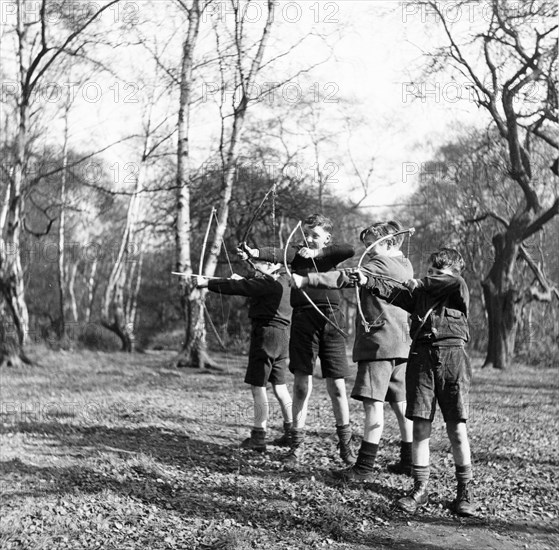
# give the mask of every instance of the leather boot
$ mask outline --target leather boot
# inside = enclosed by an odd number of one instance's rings
[[[424,482],[415,480],[413,487],[406,497],[399,499],[396,504],[397,507],[409,513],[415,513],[417,509],[428,504],[429,500],[429,496],[427,490],[428,482]]]
[[[243,440],[240,446],[241,448],[248,449],[260,452],[266,452],[266,431],[262,428],[253,428],[251,431],[251,436]]]

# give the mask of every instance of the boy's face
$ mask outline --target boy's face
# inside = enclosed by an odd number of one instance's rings
[[[371,257],[376,256],[382,256],[388,254],[388,245],[387,241],[382,241],[374,246],[368,253]],[[376,240],[371,238],[372,239],[366,239],[364,244],[367,248],[369,246]]]
[[[427,271],[427,275],[431,275],[429,276],[436,275],[443,275],[445,274],[449,275],[453,275],[453,271],[449,268],[447,268],[439,269],[433,266],[430,266]]]
[[[305,237],[305,246],[309,246],[307,248],[319,250],[325,247],[329,243],[331,238],[331,234],[322,227],[320,226],[311,227],[307,224],[303,225],[303,230]]]

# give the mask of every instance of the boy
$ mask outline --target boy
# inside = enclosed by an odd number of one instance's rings
[[[360,317],[356,315],[356,332],[352,361],[357,362],[358,370],[351,397],[362,402],[365,415],[364,432],[356,463],[347,469],[334,472],[334,476],[346,481],[374,481],[373,469],[384,426],[384,401],[388,401],[396,415],[400,429],[401,441],[399,463],[389,465],[389,471],[400,474],[411,474],[412,422],[405,418],[405,374],[409,345],[402,336],[402,331],[407,325],[407,313],[395,306],[388,304],[364,288],[359,290],[359,298],[365,319],[371,324],[366,328]],[[398,235],[381,241],[369,251],[369,261],[362,267],[365,272],[404,281],[413,277],[413,269],[408,259],[404,257],[400,249],[404,236]],[[354,286],[355,282],[347,271],[324,273],[309,273],[307,277],[297,277],[294,284],[322,287],[326,285],[340,288]],[[361,232],[360,239],[366,247],[381,238],[403,230],[398,221],[376,222]]]
[[[352,433],[349,423],[349,407],[344,380],[351,374],[346,355],[346,338],[333,328],[310,304],[300,290],[292,287],[291,300],[293,311],[289,349],[290,363],[289,369],[294,375],[293,400],[293,427],[290,434],[290,450],[283,462],[293,466],[303,459],[305,450],[305,428],[309,401],[312,390],[312,378],[316,357],[320,358],[323,379],[325,377],[336,423],[340,456],[347,465],[352,464],[355,460],[351,446]],[[243,247],[250,256],[270,261],[277,261],[285,253],[293,271],[303,275],[314,271],[325,272],[331,270],[343,261],[353,256],[354,248],[347,244],[331,245],[332,221],[320,214],[312,214],[305,219],[302,226],[304,243],[290,245],[286,251],[271,248],[251,249],[243,243]],[[321,311],[331,322],[340,327],[344,317],[340,309],[341,296],[339,290],[311,289],[308,294]]]
[[[285,378],[288,355],[288,345],[291,310],[289,303],[289,280],[285,273],[279,273],[281,264],[264,261],[255,261],[254,265],[256,272],[254,277],[245,279],[235,275],[230,279],[214,279],[210,280],[200,277],[197,281],[197,286],[220,294],[250,296],[249,317],[252,323],[248,365],[244,381],[251,386],[254,403],[254,422],[250,437],[241,442],[241,447],[261,452],[266,451],[266,431],[269,408],[266,388],[268,380],[280,405],[284,421],[284,430],[288,430],[292,425],[291,406],[291,398],[286,385]]]
[[[430,256],[427,277],[420,280],[412,279],[405,284],[410,292],[399,289],[390,283],[361,273],[359,281],[381,297],[411,313],[411,329],[412,341],[406,376],[407,398],[406,416],[413,421],[412,469],[414,484],[408,495],[396,502],[399,508],[411,513],[428,503],[429,455],[429,440],[437,401],[443,415],[456,467],[457,495],[453,503],[453,512],[465,516],[473,515],[475,508],[472,502],[469,488],[472,477],[471,458],[466,426],[469,405],[468,400],[471,377],[471,367],[463,346],[469,339],[468,321],[469,293],[466,283],[460,275],[464,267],[464,262],[459,252],[450,248],[442,248]]]

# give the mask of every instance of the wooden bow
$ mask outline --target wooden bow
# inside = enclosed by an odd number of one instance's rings
[[[307,301],[324,320],[329,324],[340,334],[346,338],[349,336],[344,330],[339,327],[330,319],[326,316],[303,289],[299,289],[304,296]],[[289,236],[285,244],[283,261],[286,272],[289,277],[292,278],[292,274],[288,266],[287,257],[287,253],[290,242],[298,229],[301,229],[302,225],[300,220]]]
[[[362,265],[363,261],[368,252],[381,242],[388,239],[401,234],[409,233],[410,237],[415,233],[415,228],[411,227],[411,228],[388,234],[374,241],[374,242],[367,246],[360,258],[356,269],[359,271],[363,270]],[[375,319],[371,322],[366,320],[359,295],[359,286],[355,285],[356,293],[356,299],[358,311],[361,319],[361,322],[366,332],[368,333],[374,325],[380,318],[384,314],[382,313]],[[401,282],[386,276],[378,276],[381,278],[394,281],[401,285]]]

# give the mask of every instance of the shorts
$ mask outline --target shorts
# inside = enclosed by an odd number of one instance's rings
[[[286,375],[288,360],[289,334],[289,327],[265,326],[252,324],[248,364],[244,382],[253,386],[266,387],[268,381],[273,385],[286,384]]]
[[[406,374],[407,402],[406,417],[410,419],[417,418],[433,421],[435,413],[436,402],[438,402],[445,422],[451,421],[455,422],[466,421],[468,417],[469,407],[469,393],[471,382],[471,367],[469,359],[463,347],[438,347],[430,345],[418,345],[410,355]]]
[[[351,375],[351,369],[348,363],[345,337],[338,332],[313,309],[309,308],[297,308],[293,310],[289,348],[290,364],[289,368],[292,373],[296,372],[312,375],[317,357],[320,358],[322,378],[345,378]],[[341,329],[345,329],[345,317],[340,310],[322,310],[325,315]]]
[[[405,383],[406,363],[406,359],[388,359],[386,360],[364,361],[358,361],[357,374],[352,392],[351,397],[357,400],[362,401],[366,399],[370,399],[376,401],[395,403],[406,401],[406,387]]]

